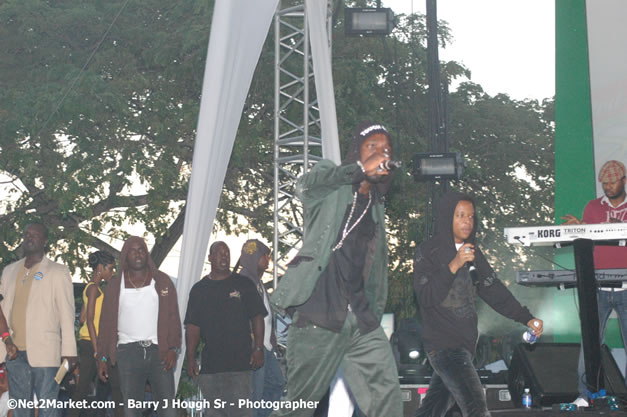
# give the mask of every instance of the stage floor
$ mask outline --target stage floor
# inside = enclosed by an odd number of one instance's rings
[[[526,410],[528,409],[512,409],[508,410],[498,410],[490,411],[492,416],[493,417],[530,417],[534,416],[543,417],[550,417],[557,416],[562,417],[570,415],[580,417],[604,416],[611,417],[623,417],[627,416],[627,411],[554,411],[550,409],[546,410],[534,409]]]

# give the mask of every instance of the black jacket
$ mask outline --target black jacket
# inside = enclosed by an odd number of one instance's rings
[[[474,200],[470,197],[459,193],[449,192],[439,200],[434,236],[417,247],[414,260],[414,288],[422,317],[424,346],[428,350],[437,350],[453,348],[464,348],[474,354],[478,334],[477,325],[478,321],[474,297],[479,296],[496,311],[509,318],[524,324],[533,318],[528,309],[520,304],[498,278],[475,242],[478,220],[475,214],[473,231],[466,241],[475,245],[475,265],[478,279],[476,284],[471,281],[468,267],[464,266],[453,275],[449,269],[448,264],[457,254],[453,234],[453,216],[457,203],[461,200],[471,201],[475,208]]]

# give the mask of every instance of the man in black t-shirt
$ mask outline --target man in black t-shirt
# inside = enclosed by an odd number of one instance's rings
[[[264,358],[263,346],[264,324],[263,318],[267,313],[262,300],[255,287],[249,279],[230,271],[230,250],[224,242],[216,242],[210,248],[209,257],[211,272],[191,288],[184,324],[186,328],[187,360],[187,372],[192,378],[196,378],[205,399],[213,405],[205,411],[207,416],[251,416],[252,408],[238,406],[240,399],[250,399],[252,392],[252,371],[263,366]],[[194,356],[201,337],[205,344],[202,353],[200,373]],[[223,409],[213,407],[215,399],[227,403]]]

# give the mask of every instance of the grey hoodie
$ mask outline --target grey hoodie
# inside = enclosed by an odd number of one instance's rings
[[[260,241],[256,239],[249,239],[243,246],[238,264],[243,268],[238,273],[251,279],[257,287],[259,282],[264,271],[258,272],[258,264],[261,257],[270,253],[270,249]]]
[[[268,313],[264,318],[264,345],[267,350],[272,350],[273,338],[273,316],[268,296],[261,280],[264,271],[258,271],[258,264],[261,257],[270,253],[270,249],[260,241],[256,239],[250,239],[243,245],[240,257],[235,268],[241,266],[240,274],[250,279],[258,290],[263,300],[266,309]]]

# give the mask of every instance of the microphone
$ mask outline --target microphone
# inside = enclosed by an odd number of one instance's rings
[[[473,262],[466,262],[467,265],[469,269],[469,273],[472,281],[475,286],[478,282],[478,277],[476,269]]]
[[[475,286],[478,282],[478,277],[474,262],[470,261],[469,261],[464,264],[469,267],[469,273],[473,283]],[[465,253],[469,253],[472,251],[471,247],[467,246],[466,248],[465,246]]]
[[[402,162],[401,161],[387,160],[380,163],[379,168],[382,169],[389,171],[400,168],[402,166]]]

